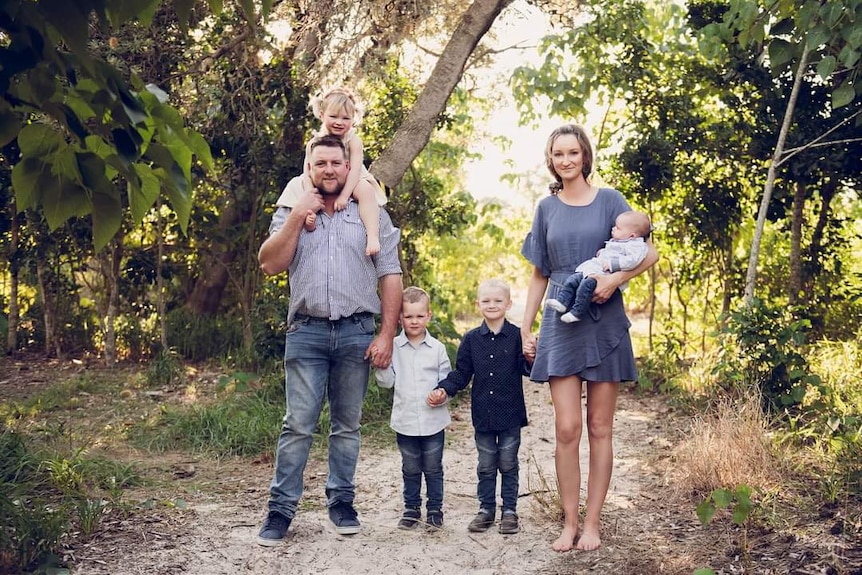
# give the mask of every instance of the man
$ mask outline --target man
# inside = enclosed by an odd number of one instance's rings
[[[329,471],[325,487],[330,518],[339,534],[357,534],[361,526],[353,506],[355,487],[353,482],[359,450],[361,410],[369,378],[369,361],[375,368],[388,368],[402,300],[401,271],[398,254],[399,229],[394,228],[385,210],[380,211],[381,250],[375,257],[365,256],[366,232],[359,215],[357,203],[352,201],[340,212],[334,206],[350,170],[347,152],[340,137],[323,135],[310,143],[309,172],[316,189],[302,196],[293,208],[279,207],[273,217],[269,236],[259,250],[259,264],[266,275],[289,272],[290,296],[285,355],[286,412],[277,445],[274,477],[270,488],[269,511],[256,541],[263,546],[277,546],[285,537],[303,491],[303,473],[325,396],[330,401]],[[316,230],[305,230],[306,217],[316,213]],[[375,316],[381,313],[380,330],[375,338]]]

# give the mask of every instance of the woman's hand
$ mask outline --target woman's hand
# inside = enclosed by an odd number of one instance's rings
[[[597,280],[597,284],[591,301],[600,304],[606,303],[614,294],[621,283],[616,276],[622,275],[618,273],[590,276]]]
[[[521,334],[522,338],[522,352],[526,359],[531,363],[534,361],[536,353],[537,341],[535,336],[530,332],[524,332],[523,330]]]

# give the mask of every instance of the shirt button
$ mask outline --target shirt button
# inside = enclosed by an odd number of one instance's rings
[[[488,393],[491,395],[495,394],[494,393],[494,391],[492,390]]]
[[[490,358],[493,359],[494,357],[493,353],[492,355],[491,353]]]
[[[488,376],[492,376],[495,374],[492,372],[488,374],[490,375]]]

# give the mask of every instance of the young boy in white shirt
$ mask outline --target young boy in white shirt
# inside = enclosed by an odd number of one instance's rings
[[[391,365],[388,369],[375,371],[378,386],[395,389],[390,424],[395,433],[402,459],[404,510],[397,527],[411,530],[421,522],[421,482],[424,474],[426,488],[426,523],[429,529],[440,529],[443,525],[443,464],[444,430],[451,421],[449,410],[431,407],[426,402],[426,397],[451,370],[451,364],[444,345],[428,333],[427,325],[431,318],[430,299],[425,291],[417,287],[407,287],[403,293],[401,320],[403,332],[394,339]]]

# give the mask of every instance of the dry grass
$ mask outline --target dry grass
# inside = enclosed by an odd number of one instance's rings
[[[694,418],[690,430],[674,451],[674,463],[670,469],[671,485],[684,494],[705,496],[718,488],[731,488],[744,484],[756,489],[771,490],[781,483],[781,463],[772,450],[766,430],[766,425],[757,398],[749,398],[744,400],[724,401],[718,404],[708,413]]]

